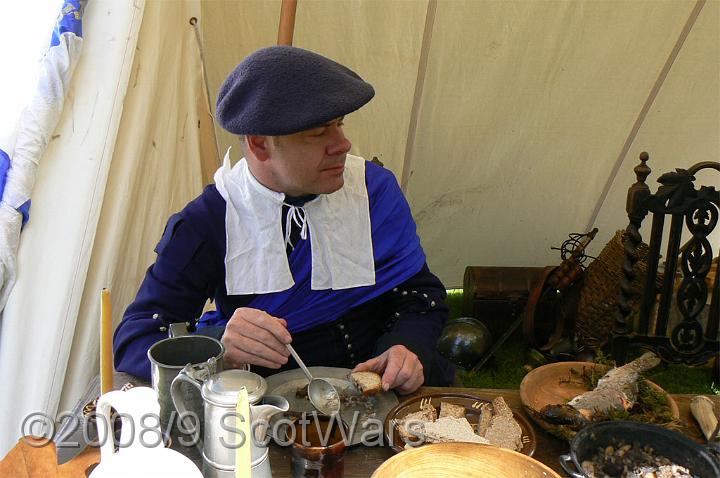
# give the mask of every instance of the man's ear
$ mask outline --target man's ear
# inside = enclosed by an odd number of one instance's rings
[[[264,161],[268,159],[270,153],[268,148],[270,145],[269,136],[253,135],[246,135],[246,142],[248,148],[256,158],[260,161]]]

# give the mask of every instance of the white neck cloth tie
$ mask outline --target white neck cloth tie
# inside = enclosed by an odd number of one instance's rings
[[[300,227],[300,239],[304,240],[307,239],[307,222],[305,218],[305,213],[302,206],[295,206],[284,202],[283,204],[289,207],[286,219],[285,235],[284,242],[286,247],[289,246],[294,250],[294,246],[291,242],[292,223]]]
[[[295,283],[289,267],[286,249],[294,222],[300,229],[300,239],[307,239],[309,233],[312,257],[311,288],[315,290],[331,289],[336,290],[375,284],[375,274],[368,199],[365,181],[365,159],[347,154],[344,176],[344,186],[334,193],[321,195],[301,206],[288,205],[290,209],[286,217],[285,238],[282,229],[282,211],[285,195],[265,187],[252,175],[244,158],[231,168],[228,149],[222,166],[215,174],[216,188],[226,202],[226,250],[225,259],[227,292],[231,295],[264,294],[290,289]]]

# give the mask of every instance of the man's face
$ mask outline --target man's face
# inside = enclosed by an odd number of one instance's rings
[[[266,145],[268,156],[263,168],[267,174],[265,178],[267,187],[291,196],[299,196],[313,194],[328,194],[339,190],[344,184],[343,174],[346,156],[352,145],[343,132],[343,118],[341,117],[315,128],[290,135],[269,138]]]

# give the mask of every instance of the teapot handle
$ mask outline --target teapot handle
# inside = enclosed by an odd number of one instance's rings
[[[201,387],[203,382],[192,376],[189,372],[191,365],[188,365],[180,371],[178,375],[172,381],[170,392],[173,403],[185,428],[189,432],[191,431],[188,420],[190,413],[186,406],[181,389],[182,382],[186,382],[196,388],[201,394]],[[197,447],[201,452],[203,449],[203,437],[198,436],[197,443]],[[197,418],[195,430],[199,435],[199,423],[200,417],[195,417]]]

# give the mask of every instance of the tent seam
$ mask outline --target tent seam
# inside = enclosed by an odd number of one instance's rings
[[[434,26],[435,15],[437,7],[437,0],[429,0],[427,5],[426,18],[422,41],[414,94],[410,117],[402,167],[400,187],[403,193],[406,193],[407,188],[411,173],[412,148],[414,144],[419,113],[419,109],[424,87],[424,83],[427,70],[427,64],[432,37],[432,33]]]
[[[618,155],[608,177],[597,203],[585,228],[588,231],[593,228],[596,221],[628,152],[645,120],[649,111],[668,75],[685,41],[689,35],[702,9],[707,0],[697,0],[697,1],[686,22],[678,38],[665,63],[651,89]]]

